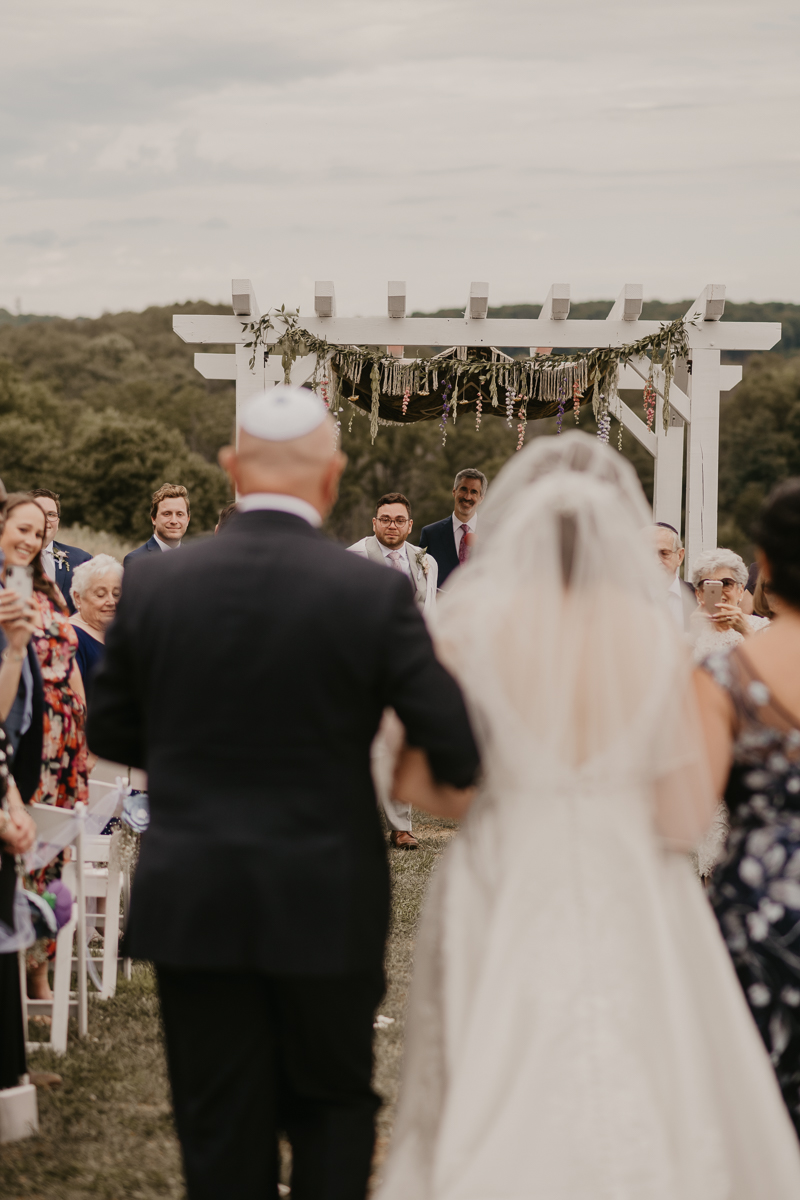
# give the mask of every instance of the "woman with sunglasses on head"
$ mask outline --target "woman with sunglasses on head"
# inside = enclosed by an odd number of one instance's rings
[[[713,874],[709,894],[745,994],[776,1071],[791,1116],[800,1134],[800,478],[780,484],[765,502],[753,533],[759,560],[777,614],[760,635],[710,656],[696,674],[706,739],[717,789],[724,793],[730,815],[730,832],[724,853]]]

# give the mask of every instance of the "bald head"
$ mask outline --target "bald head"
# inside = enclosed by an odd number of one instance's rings
[[[338,494],[338,482],[347,460],[336,446],[336,432],[333,420],[327,413],[321,424],[301,437],[276,441],[256,436],[240,428],[238,447],[224,447],[219,454],[219,461],[240,496],[259,492],[292,495],[307,500],[325,517],[333,506]]]

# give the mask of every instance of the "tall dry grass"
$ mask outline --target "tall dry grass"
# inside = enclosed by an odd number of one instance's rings
[[[68,526],[61,526],[55,539],[63,544],[77,547],[94,556],[102,553],[111,555],[121,563],[125,555],[139,543],[127,541],[113,534],[102,531],[96,531],[79,524]]]

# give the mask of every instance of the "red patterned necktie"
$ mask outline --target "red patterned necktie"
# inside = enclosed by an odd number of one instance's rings
[[[469,527],[465,522],[460,525],[462,536],[459,547],[458,554],[459,564],[463,564],[467,561],[469,553],[469,548],[467,540],[467,536],[469,531]]]

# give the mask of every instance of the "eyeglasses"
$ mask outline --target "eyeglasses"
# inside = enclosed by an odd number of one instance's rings
[[[408,524],[409,519],[404,517],[392,518],[386,516],[382,516],[375,519],[385,528],[387,528],[391,525],[396,525],[399,530]]]
[[[721,580],[716,580],[708,579],[702,580],[699,586],[704,587],[706,584],[711,583],[718,582],[722,584],[723,590],[728,590],[738,585],[736,580],[729,578],[724,578]]]

